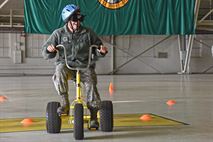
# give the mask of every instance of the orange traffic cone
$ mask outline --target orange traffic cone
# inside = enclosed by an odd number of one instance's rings
[[[114,91],[114,88],[113,83],[110,83],[109,86],[109,94],[112,95],[113,95]]]
[[[21,122],[23,126],[28,126],[32,125],[33,121],[31,118],[26,118],[21,121]]]
[[[0,96],[0,101],[1,103],[6,101],[8,98],[5,96]]]
[[[169,106],[172,106],[177,103],[176,102],[175,100],[169,100],[165,103]]]
[[[152,116],[148,114],[145,114],[141,116],[140,119],[140,120],[145,121],[150,121],[152,118]]]

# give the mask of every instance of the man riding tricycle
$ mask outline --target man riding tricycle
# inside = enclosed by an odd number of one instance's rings
[[[56,58],[56,69],[54,74],[52,78],[57,92],[62,98],[62,105],[58,102],[49,102],[47,106],[47,120],[46,122],[47,132],[52,133],[59,133],[61,128],[61,116],[65,115],[70,117],[70,122],[74,122],[74,135],[75,139],[84,139],[83,128],[84,122],[88,122],[88,129],[98,129],[100,121],[100,127],[102,131],[112,131],[113,127],[113,106],[111,101],[101,101],[100,96],[97,89],[97,76],[95,70],[96,62],[99,57],[104,57],[108,52],[106,47],[104,47],[102,42],[91,29],[84,27],[79,23],[84,20],[84,15],[80,15],[80,8],[72,4],[71,4],[64,7],[62,11],[62,18],[65,23],[64,27],[55,30],[50,36],[43,46],[42,53],[45,59]],[[74,80],[76,87],[76,97],[74,101],[70,104],[68,93],[68,79]],[[82,88],[81,84],[85,85],[84,86],[87,98],[85,102],[82,96]],[[90,116],[84,115],[84,110],[89,109]],[[98,122],[98,111],[100,111],[100,119]]]

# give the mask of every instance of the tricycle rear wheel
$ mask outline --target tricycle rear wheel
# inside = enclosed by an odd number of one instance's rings
[[[108,132],[112,132],[113,130],[113,106],[112,101],[103,101],[101,102],[100,113],[100,127],[101,131]]]
[[[60,103],[58,102],[50,102],[47,104],[46,113],[46,129],[48,133],[60,133],[61,127],[61,118],[57,112],[58,107],[60,107]]]

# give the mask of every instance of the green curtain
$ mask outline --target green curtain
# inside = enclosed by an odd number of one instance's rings
[[[24,17],[25,27],[24,25],[25,32],[30,33],[34,33],[49,34],[55,30],[55,29],[60,27],[64,25],[63,21],[61,19],[61,12],[63,8],[64,7],[71,2],[69,1],[71,0],[25,0],[24,3]]]
[[[25,32],[32,33],[45,33],[49,34],[55,29],[60,27],[64,24],[61,19],[61,11],[66,4],[71,3],[78,5],[81,9],[82,14],[86,15],[83,25],[91,28],[99,35],[133,35],[137,34],[158,35],[190,34],[194,34],[194,10],[195,0],[124,0],[126,2],[122,7],[115,9],[108,8],[102,5],[100,1],[107,3],[107,0],[25,0]],[[123,0],[114,0],[113,2],[121,3]]]

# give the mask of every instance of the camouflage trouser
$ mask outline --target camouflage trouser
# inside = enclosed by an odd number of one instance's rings
[[[99,109],[100,104],[101,100],[96,86],[97,84],[97,78],[95,70],[92,68],[90,68],[85,71],[80,71],[81,79],[81,81],[84,85],[87,97],[87,105],[89,109]],[[68,96],[68,80],[75,80],[76,72],[67,68],[64,64],[60,64],[56,66],[56,70],[55,73],[52,78],[57,92],[60,95],[67,94]]]

